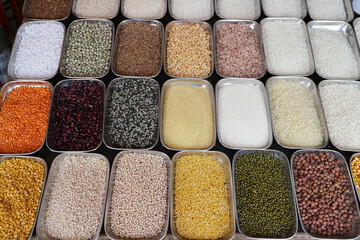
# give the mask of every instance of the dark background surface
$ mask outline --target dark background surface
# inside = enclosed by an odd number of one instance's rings
[[[47,148],[45,143],[44,146],[37,152],[33,156],[41,157],[47,162],[49,170],[53,161],[60,153],[53,152]],[[102,154],[106,156],[110,162],[112,164],[115,157],[120,151],[107,148],[102,142],[101,146],[93,152]],[[208,151],[219,151],[224,153],[227,155],[231,162],[234,156],[237,151],[235,150],[228,149],[221,145],[217,139],[215,146]],[[287,149],[279,146],[273,138],[273,142],[269,149],[274,149],[279,150],[284,153],[290,161],[291,155],[297,150]],[[160,151],[168,155],[171,159],[176,152],[169,150],[162,145],[159,138],[158,142],[152,150]],[[345,152],[337,149],[330,143],[323,149],[330,149],[338,151],[344,156],[348,163],[351,156],[354,152]],[[114,79],[118,77],[110,70],[108,74],[100,79],[105,83],[106,87]],[[163,70],[154,79],[158,81],[161,87],[165,81],[171,79]],[[214,73],[206,79],[212,84],[215,90],[215,84],[222,78],[214,71]],[[120,9],[117,17],[111,19],[113,22],[116,28],[120,22],[126,19],[121,13]],[[174,20],[167,10],[167,14],[160,20],[164,25],[164,29],[168,23]],[[60,81],[67,78],[64,78],[59,72],[55,77],[48,81],[55,85]],[[62,21],[66,27],[73,21],[77,19],[73,14],[71,14],[67,19]],[[317,84],[323,79],[315,73],[308,77],[313,80]],[[212,26],[217,21],[221,19],[215,14],[210,20],[206,21]],[[265,84],[266,80],[272,76],[274,76],[267,72],[265,76],[259,79],[261,81]],[[267,17],[262,13],[261,17],[256,21],[259,23],[261,19]],[[308,16],[303,20],[307,23],[312,19]],[[299,222],[299,232],[303,232]],[[101,233],[104,234],[104,228],[102,227]],[[170,225],[169,223],[168,233],[170,233]],[[355,13],[355,18],[358,17]]]

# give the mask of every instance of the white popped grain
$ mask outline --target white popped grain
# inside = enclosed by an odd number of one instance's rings
[[[346,11],[344,3],[344,1],[349,1],[347,0],[307,0],[307,5],[310,17],[315,20],[332,20],[345,21],[346,19]]]
[[[312,57],[311,52],[306,43],[308,36],[306,30],[303,26],[304,22],[300,20],[271,20],[263,23],[262,26],[262,32],[267,68],[270,73],[277,75],[307,75],[311,73],[312,67]]]
[[[257,6],[261,6],[259,0],[216,0],[217,12],[218,15],[223,18],[244,19],[254,20],[258,18],[260,14],[260,9],[257,9]]]
[[[169,7],[173,17],[177,19],[184,19],[205,20],[210,19],[213,14],[214,9],[212,0],[170,0],[170,5]]]
[[[122,12],[126,17],[131,18],[135,18],[156,19],[161,18],[166,14],[167,8],[167,0],[123,0],[122,3]]]
[[[348,78],[355,79],[360,78],[360,68],[359,64],[357,60],[360,57],[357,49],[352,49],[347,38],[344,33],[334,30],[311,28],[309,31],[310,39],[312,47],[315,63],[316,70],[319,75],[325,78],[340,78],[338,79]]]
[[[26,78],[31,79],[46,78],[50,78],[55,75],[58,69],[64,36],[64,30],[62,26],[56,22],[37,23],[33,23],[24,25],[20,27],[18,37],[20,42],[18,50],[15,52],[14,67],[14,71],[15,77],[23,79]]]
[[[164,225],[166,220],[167,204],[167,167],[164,158],[158,155],[147,153],[126,153],[119,157],[116,167],[116,171],[113,192],[111,199],[110,222],[111,228],[114,234],[122,238],[149,238],[155,236],[162,231]]]
[[[323,144],[324,134],[324,130],[321,124],[320,119],[315,106],[314,100],[307,87],[295,79],[281,79],[271,84],[268,90],[269,99],[272,117],[274,134],[278,142],[282,145],[290,147],[318,147]]]
[[[327,84],[318,89],[319,91],[323,107],[331,141],[337,147],[342,149],[355,150],[360,151],[360,145],[360,90],[358,84],[352,84],[330,83],[332,84]]]
[[[97,157],[87,157],[79,155],[80,156],[66,156],[59,165],[58,172],[54,183],[52,189],[46,213],[45,224],[47,233],[53,238],[62,239],[89,239],[94,235],[100,223],[101,214],[103,206],[103,201],[105,196],[106,186],[107,164],[101,159]]]
[[[299,18],[303,17],[302,14],[302,7],[304,3],[305,0],[262,0],[262,8],[264,12],[265,15],[269,17],[295,17]]]
[[[120,3],[120,0],[75,0],[75,6],[74,10],[76,17],[97,18],[111,18],[116,16],[118,12]]]

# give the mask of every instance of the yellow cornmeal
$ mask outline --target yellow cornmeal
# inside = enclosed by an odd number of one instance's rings
[[[165,93],[163,117],[162,120],[162,127],[164,144],[169,148],[180,149],[206,149],[212,146],[214,134],[213,115],[209,95],[206,88],[179,84],[174,84],[176,85],[169,86]]]
[[[174,194],[175,198],[174,202],[175,206],[175,224],[177,232],[183,237],[191,239],[217,239],[226,235],[230,230],[230,215],[227,191],[225,185],[226,180],[224,170],[222,164],[214,158],[197,155],[189,155],[181,158],[176,162],[175,169],[175,183]]]
[[[44,167],[39,163],[31,159],[17,158],[13,158],[11,159],[2,161],[0,164],[0,239],[14,239],[19,240],[28,238],[34,223],[38,207],[43,185],[44,173]]]

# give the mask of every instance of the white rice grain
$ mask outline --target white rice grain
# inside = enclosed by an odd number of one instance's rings
[[[304,0],[262,0],[262,8],[264,12],[265,15],[269,17],[293,17],[302,18],[303,16],[307,14],[302,13],[302,6],[304,6],[305,5]]]
[[[260,13],[260,4],[259,0],[216,0],[216,5],[217,7],[216,11],[218,15],[222,18],[244,19],[253,20],[257,19],[259,17]]]
[[[120,0],[75,0],[75,6],[74,10],[76,17],[97,18],[111,18],[116,16],[118,12],[120,4]]]
[[[166,14],[167,8],[167,1],[165,0],[123,0],[122,3],[122,12],[125,17],[130,18],[135,18],[156,19],[161,18]]]
[[[169,4],[170,4],[169,8],[172,16],[177,19],[203,20],[206,20],[211,18],[213,14],[214,9],[212,0],[170,0]]]
[[[317,20],[332,20],[345,21],[347,17],[346,15],[346,11],[344,3],[344,1],[349,1],[347,0],[307,0],[307,5],[309,14],[312,19]]]

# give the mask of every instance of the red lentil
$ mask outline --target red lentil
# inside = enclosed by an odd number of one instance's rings
[[[32,152],[40,148],[44,140],[48,121],[48,117],[51,99],[51,93],[49,89],[44,87],[33,87],[23,86],[15,88],[8,93],[0,112],[0,153],[27,153]]]

